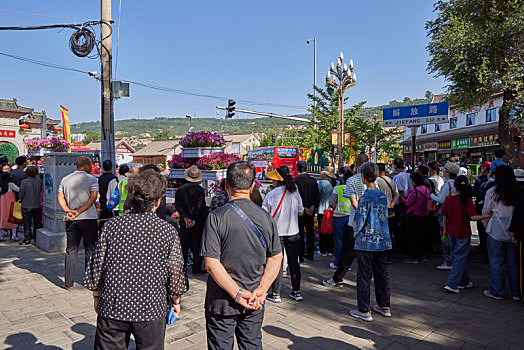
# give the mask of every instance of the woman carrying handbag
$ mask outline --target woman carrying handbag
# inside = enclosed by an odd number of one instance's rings
[[[300,288],[301,275],[299,261],[298,257],[300,244],[300,240],[298,224],[298,216],[303,215],[304,211],[302,200],[299,194],[296,186],[291,176],[281,169],[278,168],[266,174],[266,178],[270,179],[275,187],[265,198],[262,207],[272,216],[276,223],[282,246],[282,250],[286,252],[292,285],[292,290],[288,295],[293,299],[297,301],[303,300]],[[283,273],[281,268],[278,276],[271,286],[272,291],[268,294],[267,299],[273,302],[281,302],[280,293]]]

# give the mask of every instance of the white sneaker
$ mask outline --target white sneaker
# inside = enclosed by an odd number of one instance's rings
[[[380,314],[385,317],[391,317],[391,309],[388,307],[381,307],[377,305],[374,305],[373,310],[374,311]]]
[[[331,269],[336,269],[339,267],[333,263],[330,263],[329,266]]]
[[[444,263],[436,267],[439,270],[451,270],[452,268],[452,266],[450,265],[446,265],[448,264]]]
[[[341,287],[343,286],[343,282],[336,282],[332,279],[334,278],[329,278],[331,279],[327,279],[323,280],[322,284],[325,286],[330,287],[334,286],[337,287]]]
[[[473,282],[470,281],[467,285],[463,286],[460,286],[459,284],[458,289],[466,289],[473,288],[474,286]]]
[[[449,292],[457,294],[461,291],[458,288],[456,289],[450,287],[446,285],[446,286],[443,288]]]
[[[371,312],[363,313],[357,310],[350,310],[350,315],[356,318],[369,322],[371,322],[373,319],[371,315]]]

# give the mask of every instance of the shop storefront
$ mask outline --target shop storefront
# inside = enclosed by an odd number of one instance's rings
[[[428,162],[437,160],[437,156],[438,144],[437,142],[429,142],[431,143],[426,143],[423,145],[424,149],[424,157]]]
[[[483,135],[478,135],[470,137],[469,143],[470,153],[470,159],[471,163],[479,163],[483,162],[487,160],[491,161],[493,158],[493,151],[499,146],[497,133],[493,133],[489,134]]]
[[[469,137],[464,137],[460,138],[452,139],[451,141],[452,159],[467,163],[468,162],[469,142]]]
[[[437,144],[437,161],[440,163],[450,160],[452,154],[451,153],[451,140],[444,140],[442,141],[438,141]]]

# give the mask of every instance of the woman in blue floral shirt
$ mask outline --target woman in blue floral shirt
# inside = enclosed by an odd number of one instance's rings
[[[376,300],[378,305],[373,306],[373,311],[378,313],[385,317],[391,317],[390,304],[390,289],[387,265],[387,253],[392,247],[388,224],[387,205],[386,195],[378,189],[375,183],[379,173],[377,164],[366,162],[360,168],[363,183],[367,188],[358,203],[358,207],[352,224],[355,234],[355,251],[358,262],[357,283],[357,292],[358,310],[351,310],[349,315],[367,321],[372,321],[370,302],[370,288],[371,278],[374,277]]]

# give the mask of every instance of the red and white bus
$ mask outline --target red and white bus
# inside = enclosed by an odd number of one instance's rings
[[[296,164],[299,160],[299,153],[297,147],[292,147],[282,146],[276,147],[270,146],[268,147],[263,147],[250,151],[248,151],[246,159],[253,162],[253,164],[256,168],[258,178],[264,178],[266,173],[281,166],[287,166],[290,170],[290,174],[294,177],[297,173],[297,168]]]

